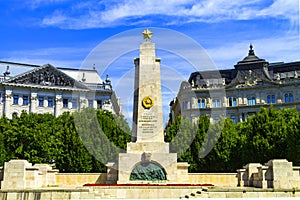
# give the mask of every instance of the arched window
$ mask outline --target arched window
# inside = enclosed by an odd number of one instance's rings
[[[274,104],[276,100],[275,99],[275,95],[272,95],[271,99],[271,103]]]
[[[274,104],[276,102],[275,95],[268,95],[267,98],[267,103],[270,104]]]
[[[14,121],[17,117],[18,119],[18,114],[19,113],[16,112],[12,113],[12,118]]]
[[[294,101],[293,96],[293,94],[291,93],[288,94],[287,92],[284,96],[285,101],[286,103],[289,102],[293,102]]]
[[[271,96],[269,94],[267,97],[267,103],[270,104],[271,102]]]
[[[289,102],[293,102],[293,94],[290,93],[289,96]]]
[[[285,102],[289,102],[289,99],[288,94],[285,94],[284,99],[285,97]]]

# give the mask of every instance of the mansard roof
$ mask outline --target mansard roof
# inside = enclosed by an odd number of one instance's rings
[[[3,82],[3,84],[8,85],[13,84],[30,85],[45,86],[50,87],[69,88],[84,89],[88,89],[88,87],[81,83],[77,81],[73,78],[64,73],[60,70],[49,64],[47,64],[40,67],[37,67],[32,70],[26,72],[16,76]]]
[[[247,56],[242,60],[237,62],[233,69],[220,70],[208,71],[203,71],[193,72],[190,76],[188,81],[191,86],[195,87],[199,87],[199,86],[204,88],[208,87],[206,82],[210,79],[218,79],[222,78],[223,84],[227,88],[243,87],[252,86],[259,84],[279,84],[279,79],[292,78],[299,77],[300,71],[300,61],[296,62],[285,63],[281,62],[277,63],[271,63],[271,64],[264,59],[262,59],[255,55],[252,44],[250,48]],[[216,84],[220,84],[220,81],[215,81]]]

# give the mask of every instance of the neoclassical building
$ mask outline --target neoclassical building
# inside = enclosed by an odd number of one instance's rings
[[[3,75],[0,75],[0,117],[5,114],[8,118],[12,118],[15,115],[20,115],[22,111],[38,113],[50,113],[56,116],[58,116],[64,112],[72,112],[87,107],[92,107],[98,109],[103,109],[108,110],[116,114],[120,114],[121,112],[120,102],[112,88],[111,82],[107,75],[105,81],[102,80],[95,68],[91,69],[83,69],[57,68],[49,64],[47,64],[42,66],[19,63],[0,61],[0,68],[2,71]]]
[[[296,107],[300,112],[300,62],[295,62],[285,63],[281,62],[277,63],[270,63],[262,59],[255,55],[252,44],[250,46],[249,53],[245,58],[234,65],[234,69],[219,70],[213,71],[198,71],[191,74],[188,81],[182,82],[177,96],[174,100],[170,102],[170,123],[174,120],[176,116],[180,115],[184,117],[189,117],[192,121],[196,121],[200,115],[205,114],[210,116],[211,121],[215,121],[219,119],[220,115],[231,118],[235,122],[244,121],[247,117],[259,111],[261,107],[266,107],[272,104],[275,108],[292,107]]]

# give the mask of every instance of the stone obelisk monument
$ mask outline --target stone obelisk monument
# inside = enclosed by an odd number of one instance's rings
[[[146,42],[141,43],[140,48],[140,58],[136,58],[134,61],[135,65],[134,99],[133,123],[133,127],[132,142],[163,142],[164,140],[163,116],[162,109],[162,97],[161,92],[160,69],[160,59],[156,58],[155,53],[155,44],[148,41],[151,38],[152,34],[148,29],[143,32],[143,35],[146,40]]]
[[[163,123],[162,102],[160,72],[160,59],[156,58],[155,51],[155,44],[149,41],[152,36],[152,32],[148,29],[143,32],[143,36],[146,41],[140,44],[140,57],[135,59],[134,60],[135,67],[134,98],[133,125],[132,138],[132,142],[127,144],[127,153],[119,153],[118,174],[118,183],[179,183],[188,182],[187,169],[189,164],[185,163],[177,163],[177,153],[169,153],[169,143],[164,143],[164,130]]]

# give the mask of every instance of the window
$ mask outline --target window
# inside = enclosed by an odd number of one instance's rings
[[[275,95],[272,95],[271,99],[271,103],[274,104],[275,104]]]
[[[230,97],[229,100],[229,107],[233,107],[237,106],[236,98],[234,97]]]
[[[13,104],[18,104],[19,98],[19,96],[17,95],[13,95]]]
[[[88,100],[88,107],[93,107],[93,100]]]
[[[23,105],[28,105],[29,103],[28,96],[23,96]]]
[[[16,112],[15,111],[12,115],[12,120],[14,120],[18,118],[18,113]]]
[[[185,110],[189,109],[189,102],[188,101],[184,101],[183,104],[183,109]]]
[[[267,103],[270,104],[271,102],[271,96],[269,94],[267,97]]]
[[[241,116],[241,121],[245,121],[246,117],[245,119],[245,113],[242,113]]]
[[[45,106],[44,105],[44,97],[38,97],[38,105],[41,107]]]
[[[270,104],[274,104],[276,102],[275,95],[268,95],[267,98],[267,103]]]
[[[256,101],[255,97],[251,97],[253,98],[248,98],[248,105],[256,105]]]
[[[48,107],[53,107],[53,97],[48,97]]]
[[[235,125],[237,123],[236,116],[235,115],[231,115],[230,118],[233,122]]]
[[[205,99],[202,99],[201,102],[201,108],[205,108]]]
[[[285,102],[289,102],[289,99],[288,94],[285,94]]]
[[[221,103],[220,99],[213,99],[212,103],[212,107],[221,107]]]
[[[290,93],[289,96],[289,102],[293,102],[293,94]]]
[[[293,94],[291,93],[288,94],[287,92],[284,96],[286,104],[288,102],[293,102],[294,101],[293,98]]]
[[[102,107],[102,101],[101,100],[97,100],[97,109],[101,109]]]
[[[205,99],[198,99],[198,108],[205,108]]]
[[[68,108],[68,99],[64,98],[63,101],[63,106],[64,108]]]
[[[77,99],[73,99],[72,102],[72,107],[73,109],[77,109],[78,106]]]

